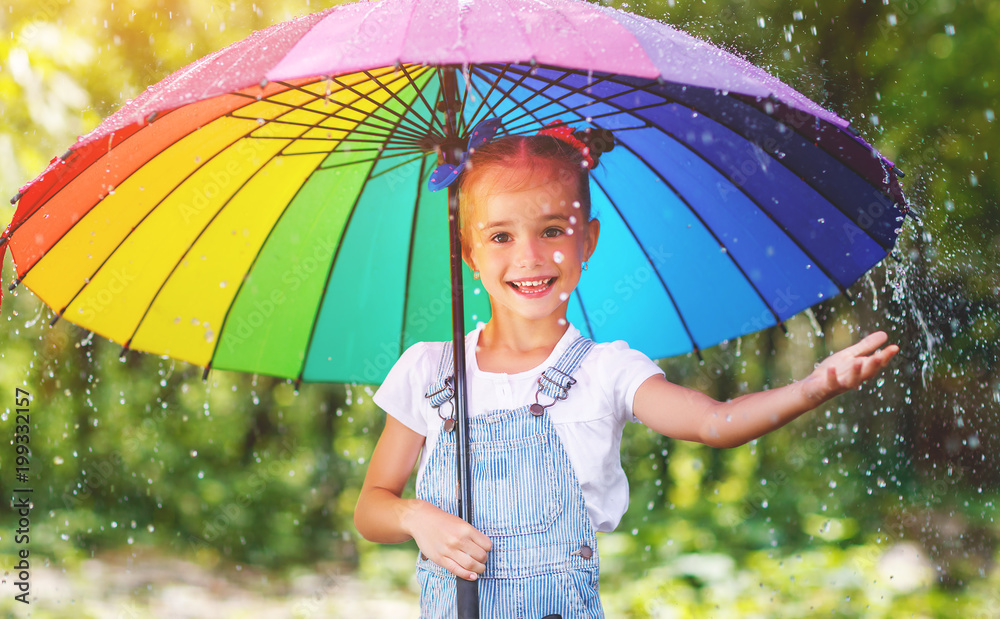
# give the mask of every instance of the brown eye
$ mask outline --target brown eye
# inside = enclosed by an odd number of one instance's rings
[[[509,242],[510,236],[506,233],[501,232],[496,234],[491,237],[491,241],[499,243],[504,243]]]

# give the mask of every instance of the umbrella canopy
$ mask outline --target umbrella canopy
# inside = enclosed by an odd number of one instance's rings
[[[601,241],[569,305],[569,319],[587,335],[601,341],[623,339],[654,359],[689,352],[775,324],[851,285],[891,250],[906,209],[894,166],[851,131],[846,122],[745,61],[666,25],[607,7],[573,0],[382,1],[343,5],[269,28],[176,72],[152,87],[79,141],[18,194],[16,214],[0,241],[9,244],[19,280],[66,319],[130,348],[173,356],[203,366],[310,381],[379,383],[404,348],[416,341],[451,338],[447,196],[426,190],[441,151],[462,146],[473,125],[498,116],[505,134],[531,134],[554,119],[613,130],[618,145],[591,175],[593,212],[601,221]],[[465,273],[465,321],[489,320],[488,295]],[[458,110],[444,110],[446,80],[458,83]]]

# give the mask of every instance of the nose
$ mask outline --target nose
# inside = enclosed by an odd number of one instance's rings
[[[521,268],[530,268],[539,266],[543,264],[545,259],[540,241],[534,238],[530,238],[519,243],[519,251],[517,255],[517,266]]]

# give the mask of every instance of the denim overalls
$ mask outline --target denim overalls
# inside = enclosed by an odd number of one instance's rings
[[[577,477],[546,409],[564,398],[575,381],[571,376],[594,343],[581,336],[539,378],[535,403],[510,410],[496,410],[469,418],[473,525],[493,541],[484,572],[478,582],[482,618],[538,619],[556,613],[564,619],[604,618],[598,594],[599,567],[596,538]],[[455,456],[455,434],[447,420],[418,484],[417,497],[457,515],[457,471]],[[422,619],[453,618],[456,614],[456,576],[421,556],[417,563],[417,576],[421,589],[420,603]],[[429,387],[427,397],[443,416],[442,404],[451,400],[452,346],[448,342],[441,357],[436,382]]]

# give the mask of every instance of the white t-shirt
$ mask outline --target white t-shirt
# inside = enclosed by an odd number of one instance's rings
[[[573,375],[577,382],[569,391],[567,399],[557,403],[546,410],[567,453],[581,485],[591,520],[596,532],[613,531],[628,507],[628,483],[621,465],[620,450],[622,432],[626,421],[638,421],[631,410],[635,393],[645,379],[664,372],[643,353],[633,350],[623,341],[595,344]],[[428,387],[436,379],[444,343],[425,342],[413,345],[403,353],[373,397],[377,405],[407,427],[426,437],[418,471],[418,482],[442,427],[442,421],[424,396]],[[468,415],[473,416],[499,409],[512,409],[534,402],[538,376],[545,369],[555,364],[561,355],[581,334],[571,324],[547,359],[535,369],[515,374],[486,372],[479,369],[475,352],[482,326],[466,336]]]

